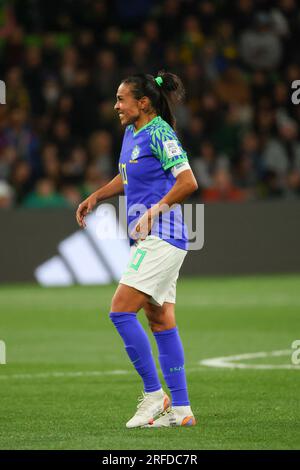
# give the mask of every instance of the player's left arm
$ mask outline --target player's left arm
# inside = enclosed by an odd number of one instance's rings
[[[160,213],[164,213],[171,209],[172,205],[180,203],[198,189],[198,185],[195,177],[190,167],[186,151],[183,148],[175,132],[172,128],[166,126],[161,128],[159,132],[155,132],[151,137],[151,148],[153,153],[160,161],[164,171],[171,171],[173,175],[176,179],[175,183],[168,193],[150,210],[152,216],[154,217]]]
[[[164,171],[171,171],[176,180],[169,192],[163,196],[161,200],[146,211],[140,219],[135,229],[139,234],[139,238],[144,239],[148,234],[153,226],[154,220],[160,213],[168,212],[174,204],[179,204],[199,188],[195,177],[189,165],[187,155],[173,130],[168,129],[163,132],[155,132],[151,137],[151,148],[153,153],[160,161]]]
[[[173,175],[175,173],[173,170],[177,171],[175,178],[176,178],[176,182],[170,190],[160,201],[147,211],[148,213],[148,217],[153,223],[153,219],[161,213],[168,212],[174,204],[179,204],[182,202],[198,189],[198,184],[194,175],[187,162],[180,165],[176,165],[181,169],[172,168]]]
[[[152,215],[155,216],[159,213],[168,211],[174,204],[178,204],[182,202],[194,192],[198,189],[198,184],[194,175],[188,164],[183,163],[176,176],[176,182],[170,190],[152,209]]]
[[[133,238],[138,238],[145,239],[152,227],[155,219],[160,213],[168,212],[174,204],[179,204],[188,197],[195,191],[198,189],[198,185],[194,175],[188,163],[181,166],[180,170],[177,174],[175,183],[168,193],[157,203],[145,212],[139,220],[132,235]],[[134,236],[136,231],[139,236]]]

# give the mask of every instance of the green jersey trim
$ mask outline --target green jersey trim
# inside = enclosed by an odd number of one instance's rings
[[[154,156],[160,160],[163,170],[166,170],[177,164],[177,163],[188,162],[187,154],[183,149],[181,144],[173,128],[165,121],[160,117],[155,124],[149,127],[146,132],[149,134],[150,140],[150,148]]]
[[[156,120],[159,120],[160,116],[157,116],[155,117],[150,121],[142,127],[137,131],[135,133],[134,129],[134,125],[132,125],[133,136],[135,137],[142,131],[146,128],[150,126],[151,125],[155,124]]]
[[[172,161],[164,166],[163,167],[164,171],[165,170],[172,168],[172,167],[178,165],[176,164],[188,162],[188,160],[186,156],[182,156],[182,157],[176,160]]]

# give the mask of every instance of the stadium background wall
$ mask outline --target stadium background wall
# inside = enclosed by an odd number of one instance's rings
[[[190,252],[182,268],[182,275],[225,275],[300,272],[300,204],[296,201],[262,202],[243,204],[211,204],[205,206],[205,240],[203,250]],[[0,235],[0,283],[21,282],[35,282],[34,269],[41,263],[56,254],[58,243],[78,229],[73,211],[61,209],[46,210],[4,210],[0,211],[2,220]],[[116,205],[118,201],[111,201]]]

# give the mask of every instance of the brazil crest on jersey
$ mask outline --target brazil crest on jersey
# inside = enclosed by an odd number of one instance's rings
[[[172,167],[188,161],[187,156],[180,143],[175,132],[170,125],[158,115],[146,125],[136,132],[133,125],[127,126],[124,135],[119,164],[119,169],[123,182],[125,195],[127,199],[127,223],[129,228],[128,232],[133,231],[135,225],[142,214],[153,205],[160,201],[170,190],[175,183],[176,179],[171,172]],[[152,227],[151,234],[159,237],[171,244],[181,249],[187,250],[187,230],[183,220],[181,206],[177,205],[172,210],[157,217]],[[134,240],[129,240],[132,245]]]

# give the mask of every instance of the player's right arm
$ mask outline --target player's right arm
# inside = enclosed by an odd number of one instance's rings
[[[76,212],[76,216],[77,222],[80,227],[85,227],[85,216],[89,213],[95,208],[98,203],[109,198],[123,193],[124,189],[122,179],[120,173],[107,184],[93,193],[80,204]]]

